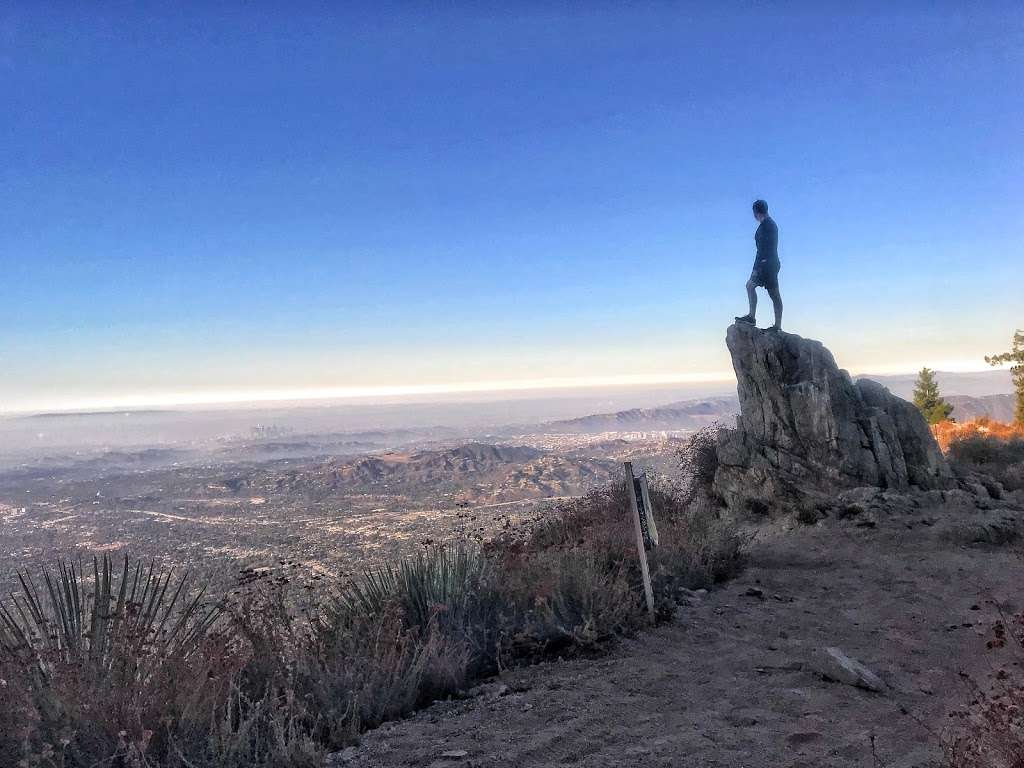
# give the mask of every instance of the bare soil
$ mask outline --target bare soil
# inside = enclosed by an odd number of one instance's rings
[[[360,746],[331,757],[333,763],[379,768],[396,766],[718,766],[731,768],[853,766],[919,767],[941,765],[941,736],[961,723],[949,714],[970,701],[970,678],[983,683],[1020,649],[986,649],[994,623],[1021,607],[1024,561],[1014,543],[978,544],[974,540],[997,528],[1011,539],[1024,514],[1019,510],[943,506],[878,519],[829,520],[811,527],[774,525],[761,530],[752,546],[749,567],[740,578],[705,595],[684,598],[674,621],[621,644],[607,657],[553,662],[508,672],[473,699],[437,703],[405,721],[389,724],[365,735]],[[879,675],[888,687],[878,694],[829,678],[831,667],[822,649],[835,645]]]

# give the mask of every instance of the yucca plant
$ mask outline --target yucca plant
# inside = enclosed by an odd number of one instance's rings
[[[10,596],[10,606],[0,603],[0,650],[33,666],[46,678],[57,664],[78,669],[87,684],[107,683],[122,684],[144,681],[168,658],[183,658],[195,651],[222,611],[220,606],[203,603],[204,589],[190,599],[185,593],[186,575],[174,581],[172,572],[159,573],[152,563],[147,567],[137,560],[133,569],[126,555],[117,577],[112,559],[106,554],[101,559],[93,558],[92,579],[85,578],[81,562],[57,561],[55,569],[41,568],[42,590],[28,571],[18,573],[21,591]]]
[[[442,625],[461,624],[484,597],[489,569],[488,561],[479,550],[459,545],[432,548],[394,564],[389,563],[370,571],[346,585],[338,592],[331,612],[336,620],[359,615],[379,615],[390,607],[398,607],[407,627],[426,627],[433,618],[440,616]]]

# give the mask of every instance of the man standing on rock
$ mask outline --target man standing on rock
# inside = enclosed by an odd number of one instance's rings
[[[736,317],[736,322],[754,324],[757,304],[756,287],[765,287],[773,303],[775,320],[772,330],[781,330],[783,304],[779,290],[778,275],[781,266],[778,254],[778,228],[773,219],[769,216],[767,203],[763,200],[756,200],[753,204],[753,215],[759,223],[755,233],[756,254],[752,272],[746,284],[749,304],[749,313],[744,316]]]

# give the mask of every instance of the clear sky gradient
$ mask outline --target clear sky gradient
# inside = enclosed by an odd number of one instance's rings
[[[487,386],[491,382],[670,380],[729,375],[724,329],[746,307],[743,286],[753,258],[751,200],[766,198],[780,227],[787,328],[824,341],[850,370],[892,372],[920,367],[982,369],[982,354],[1002,350],[1024,318],[1024,14],[1019,3],[743,4],[369,3],[300,3],[73,4],[5,3],[0,13],[0,410],[244,396],[248,393]]]

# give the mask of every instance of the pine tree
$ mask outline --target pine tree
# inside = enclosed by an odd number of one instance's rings
[[[936,379],[933,371],[924,366],[919,374],[913,396],[914,403],[929,424],[934,424],[948,419],[953,410],[952,406],[941,397]]]
[[[1015,421],[1019,424],[1024,424],[1024,331],[1018,329],[1014,334],[1011,351],[1003,353],[985,357],[985,361],[992,366],[998,366],[1010,363],[1011,377],[1015,387],[1016,393]]]

